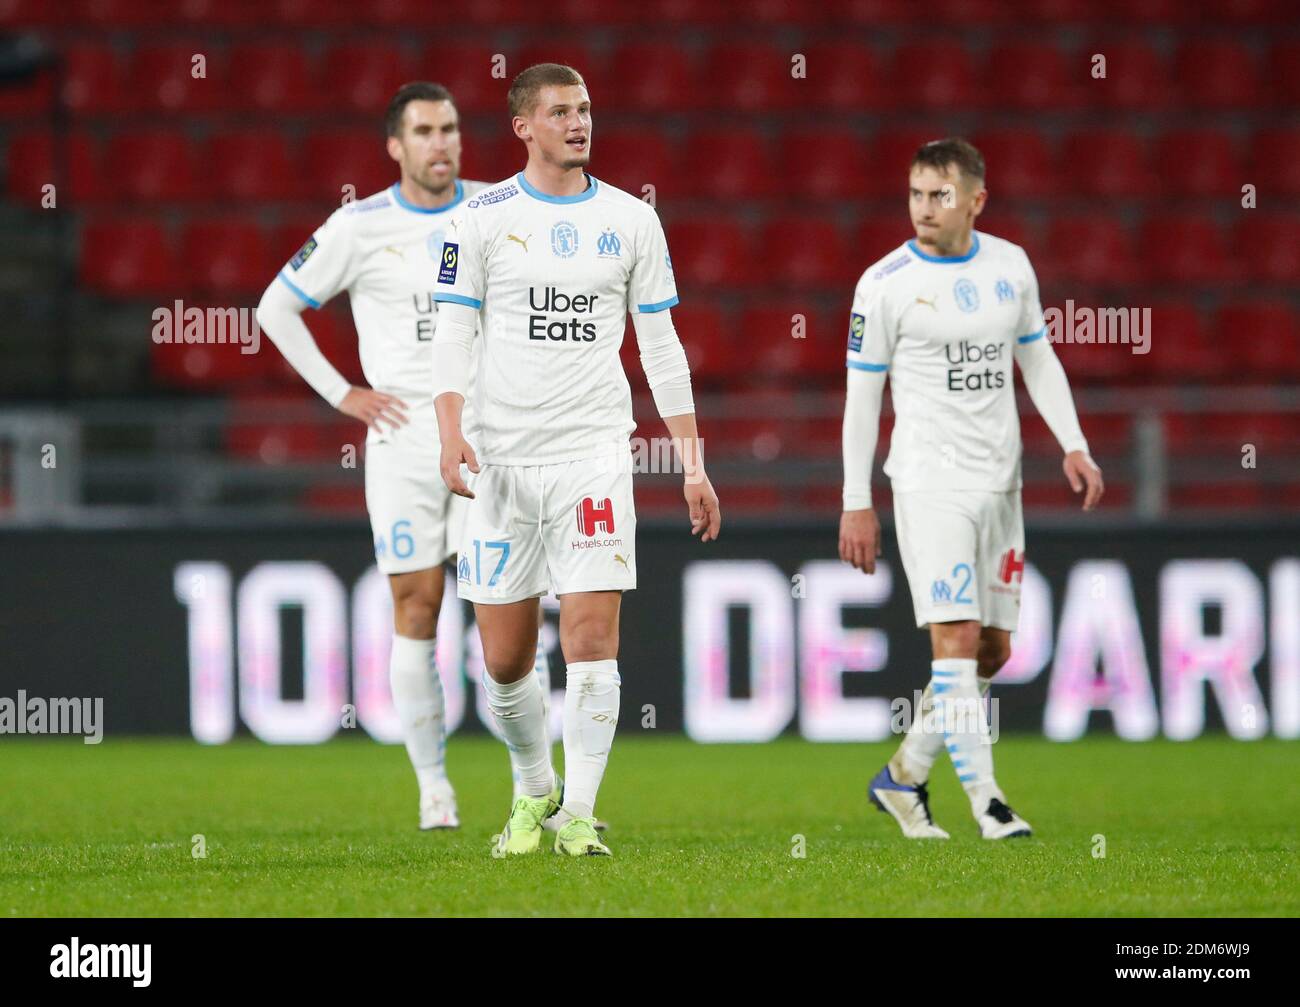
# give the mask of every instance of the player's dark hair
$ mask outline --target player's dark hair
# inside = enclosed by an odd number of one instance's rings
[[[959,137],[931,141],[921,146],[912,159],[911,167],[932,167],[942,174],[947,174],[949,167],[956,165],[962,178],[983,181],[985,177],[985,161],[979,150],[968,141]]]
[[[437,102],[446,101],[455,106],[455,101],[450,91],[441,84],[424,81],[416,81],[403,84],[392,98],[388,106],[385,118],[386,135],[392,137],[399,136],[402,128],[402,119],[406,106],[413,101],[420,100]]]
[[[512,83],[508,93],[508,109],[511,117],[526,115],[536,104],[540,90],[548,86],[562,86],[585,85],[583,78],[576,70],[567,65],[552,63],[541,63],[527,68],[517,75]]]

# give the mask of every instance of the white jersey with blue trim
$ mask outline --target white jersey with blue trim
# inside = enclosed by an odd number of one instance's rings
[[[317,308],[344,290],[348,292],[358,337],[361,366],[368,384],[378,390],[417,400],[431,396],[432,339],[436,321],[436,304],[432,296],[434,274],[450,213],[488,183],[458,179],[452,203],[432,209],[415,206],[403,198],[397,183],[364,199],[348,203],[336,210],[279,272],[279,278],[310,307]]]
[[[938,257],[924,253],[913,239],[867,268],[856,286],[850,322],[847,367],[888,374],[896,420],[884,470],[896,492],[945,489],[1008,491],[1021,487],[1021,440],[1013,377],[1013,359],[1018,347],[1045,337],[1046,331],[1035,274],[1024,250],[1009,241],[974,231],[971,250],[962,256]]]
[[[664,231],[652,206],[588,175],[588,189],[574,196],[553,197],[534,189],[521,172],[468,200],[449,225],[435,289],[435,300],[465,304],[478,310],[481,347],[471,398],[477,421],[477,439],[470,438],[482,463],[505,465],[540,465],[574,461],[628,449],[628,439],[634,428],[630,388],[619,357],[628,315],[669,309],[678,302]]]

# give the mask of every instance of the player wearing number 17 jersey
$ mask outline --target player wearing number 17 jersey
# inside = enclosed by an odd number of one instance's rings
[[[855,291],[848,336],[848,391],[843,433],[845,484],[840,536],[840,558],[873,574],[881,532],[871,502],[870,478],[884,384],[889,379],[896,418],[885,472],[891,479],[899,547],[919,627],[929,626],[933,657],[930,680],[900,750],[870,783],[868,797],[912,838],[948,838],[931,818],[926,787],[937,754],[947,747],[983,837],[995,840],[1030,833],[1029,825],[1011,810],[994,779],[991,744],[982,700],[991,678],[1010,658],[1010,636],[1017,626],[1025,551],[1020,492],[1021,445],[1011,363],[1019,364],[1030,397],[1063,448],[1065,474],[1075,492],[1086,489],[1084,510],[1096,506],[1104,487],[1079,426],[1066,376],[1048,340],[1034,272],[1023,248],[972,228],[986,201],[984,158],[964,140],[942,140],[924,145],[912,159],[909,208],[917,236],[866,269]]]
[[[556,816],[555,852],[576,856],[610,854],[595,832],[593,810],[619,713],[618,624],[621,593],[636,586],[635,530],[629,437],[633,429],[630,389],[618,355],[630,311],[642,362],[656,404],[683,456],[692,531],[708,542],[720,531],[719,504],[701,465],[687,360],[670,318],[677,295],[663,230],[653,207],[585,173],[592,142],[591,102],[581,76],[569,66],[541,64],[521,72],[509,91],[512,127],[529,154],[525,170],[469,199],[448,228],[435,290],[440,309],[434,342],[434,384],[442,446],[442,474],[453,491],[472,497],[458,556],[458,592],[473,601],[484,649],[486,694],[524,787],[497,842],[499,855],[530,853],[539,848],[544,821]],[[564,719],[565,785],[554,773],[532,661],[539,597],[552,590],[560,599],[560,640],[567,667]],[[460,425],[476,334],[482,343],[472,398],[476,430],[467,438]]]

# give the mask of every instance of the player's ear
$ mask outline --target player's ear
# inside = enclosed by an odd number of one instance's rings
[[[529,124],[526,119],[521,116],[516,116],[512,118],[512,128],[516,137],[526,143],[531,137],[531,132]]]
[[[390,158],[396,162],[400,163],[402,158],[402,147],[400,139],[394,136],[388,136],[386,143],[386,148]]]

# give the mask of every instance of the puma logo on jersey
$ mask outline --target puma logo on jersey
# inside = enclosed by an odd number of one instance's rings
[[[936,300],[937,302],[937,295],[928,300],[918,296],[915,299],[918,304],[926,305],[937,311]]]
[[[404,252],[399,248],[393,245],[384,246],[384,251],[393,253],[404,260]]]
[[[612,555],[616,562],[620,563],[630,570],[630,568],[628,565],[627,557],[616,553]]]
[[[513,234],[507,234],[507,240],[516,242],[521,245],[526,254],[528,250],[527,243],[531,238],[531,234],[522,239]]]

